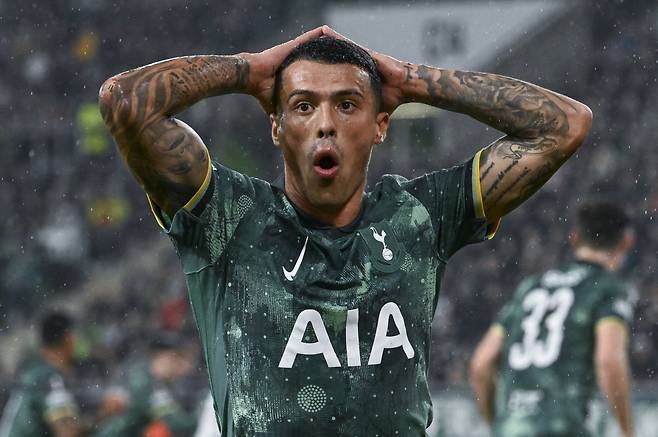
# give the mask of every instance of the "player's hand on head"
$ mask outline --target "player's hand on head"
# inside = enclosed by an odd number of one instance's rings
[[[340,34],[328,26],[321,27],[323,35],[348,41],[360,46],[372,56],[382,77],[382,111],[392,114],[397,107],[402,104],[407,102],[403,92],[403,86],[406,80],[407,72],[406,74],[405,63],[392,57],[377,52],[361,45]]]
[[[274,112],[273,104],[272,100],[276,70],[290,52],[302,43],[318,38],[322,36],[322,27],[318,27],[300,35],[292,40],[275,46],[258,53],[244,53],[239,55],[249,63],[249,76],[248,93],[256,97],[267,114]]]

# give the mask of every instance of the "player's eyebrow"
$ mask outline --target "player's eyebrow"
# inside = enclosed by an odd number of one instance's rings
[[[350,88],[348,89],[340,90],[332,93],[332,97],[357,96],[363,99],[364,97],[363,93],[359,90],[355,88]],[[294,96],[300,95],[315,98],[319,96],[319,93],[311,90],[303,89],[294,89],[289,95],[287,101],[290,101]]]

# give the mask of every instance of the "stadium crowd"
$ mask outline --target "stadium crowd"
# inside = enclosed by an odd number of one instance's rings
[[[151,61],[192,53],[232,53],[257,49],[301,31],[289,2],[225,1],[219,6],[192,7],[179,1],[111,2],[103,0],[72,0],[34,4],[0,0],[0,119],[0,202],[5,206],[0,235],[0,349],[21,352],[36,317],[55,304],[69,308],[78,318],[81,389],[90,409],[100,406],[105,391],[120,384],[131,364],[144,358],[153,334],[167,329],[185,338],[197,366],[180,387],[185,405],[195,405],[207,382],[182,276],[174,251],[151,219],[144,196],[119,158],[97,112],[97,88],[107,76]],[[596,115],[593,131],[579,156],[563,168],[538,195],[506,219],[492,242],[463,250],[450,264],[437,311],[432,356],[432,378],[439,383],[464,383],[466,363],[474,345],[521,278],[555,264],[566,254],[571,210],[588,195],[606,196],[624,203],[635,221],[638,243],[623,272],[636,291],[638,301],[632,338],[632,363],[635,378],[653,379],[658,361],[658,275],[654,265],[658,249],[658,227],[654,224],[658,202],[658,156],[652,122],[658,118],[658,52],[657,45],[658,8],[622,14],[611,5],[599,15],[594,14],[588,81],[560,90],[588,104]],[[244,97],[225,97],[219,106],[205,101],[183,115],[206,141],[215,157],[234,168],[271,180],[278,174],[276,150],[270,143],[266,120],[255,103]],[[0,407],[6,402],[18,364],[15,353],[1,356]],[[396,168],[392,170],[403,175],[412,169]],[[272,29],[286,29],[282,36]]]

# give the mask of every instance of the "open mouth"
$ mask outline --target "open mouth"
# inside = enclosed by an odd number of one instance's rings
[[[314,157],[313,165],[315,171],[321,178],[332,178],[336,176],[339,166],[338,156],[333,149],[324,149],[317,152]]]

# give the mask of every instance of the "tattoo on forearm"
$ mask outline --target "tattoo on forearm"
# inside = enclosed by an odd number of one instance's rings
[[[517,138],[527,139],[549,134],[565,134],[569,129],[567,115],[552,99],[558,99],[562,102],[569,103],[560,97],[527,83],[503,76],[493,74],[435,69],[418,64],[414,75],[407,75],[408,80],[419,79],[427,85],[426,102],[441,108],[467,114],[493,127]]]
[[[185,109],[194,103],[206,97],[240,90],[247,82],[249,71],[249,64],[239,57],[225,56],[194,56],[173,59],[132,70],[117,76],[104,85],[112,100],[101,105],[102,116],[115,135],[122,133],[122,130],[136,126],[141,129],[148,127],[149,123],[160,117],[172,115]]]

